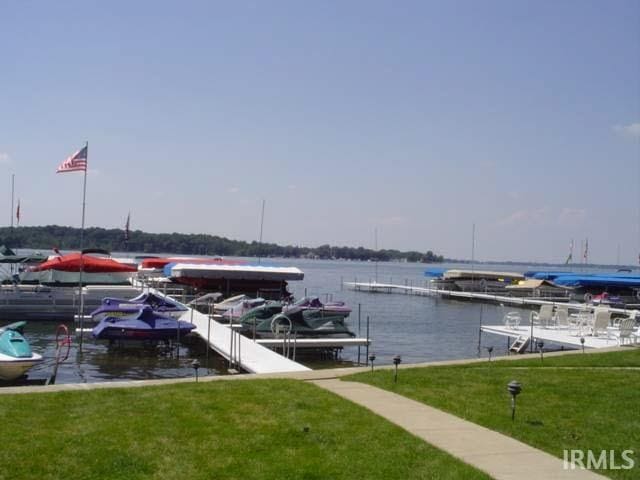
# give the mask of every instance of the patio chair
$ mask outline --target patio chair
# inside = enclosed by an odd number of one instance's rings
[[[555,324],[557,328],[568,329],[570,325],[569,320],[569,312],[567,306],[559,306],[556,308],[555,319]]]
[[[532,323],[536,326],[536,324],[544,328],[550,326],[553,322],[553,305],[541,305],[539,312],[533,312],[530,318]]]
[[[612,319],[612,326],[619,328],[621,322],[628,318],[628,319],[632,319],[636,321],[637,322],[639,312],[636,310],[631,310],[627,316],[625,317],[617,317]]]
[[[619,345],[624,345],[628,341],[631,343],[637,343],[639,335],[636,329],[636,322],[635,318],[630,317],[623,319],[620,323],[618,334],[616,336]]]
[[[575,315],[570,316],[570,323],[569,327],[571,330],[570,334],[572,335],[583,336],[585,331],[589,331],[592,318],[591,314],[584,312],[580,312]]]
[[[520,324],[521,320],[521,316],[519,312],[515,311],[511,311],[506,314],[503,319],[504,325],[508,328],[512,329],[516,329]]]
[[[608,328],[610,323],[611,317],[611,312],[607,309],[596,309],[594,313],[594,318],[591,333],[591,335],[595,337],[598,336],[607,335],[607,326]]]

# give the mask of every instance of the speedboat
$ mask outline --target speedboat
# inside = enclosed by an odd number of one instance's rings
[[[138,295],[138,296],[131,299],[124,299],[109,297],[104,298],[100,307],[92,312],[91,316],[94,322],[99,322],[108,317],[121,317],[134,315],[140,311],[141,306],[147,305],[154,311],[162,315],[177,318],[189,309],[177,301],[149,292]]]
[[[166,341],[175,339],[179,336],[185,336],[197,327],[194,324],[162,315],[154,311],[149,305],[141,305],[137,313],[129,316],[112,316],[104,318],[91,332],[95,339],[118,340],[143,340]]]
[[[132,285],[130,280],[136,273],[136,267],[110,258],[94,256],[99,253],[107,256],[106,250],[86,249],[79,253],[52,256],[45,262],[37,264],[39,257],[25,257],[24,263],[18,256],[8,256],[0,257],[0,265],[12,265],[3,269],[9,275],[0,286],[0,318],[9,321],[73,321],[74,315],[79,313],[79,304],[83,303],[83,315],[99,307],[103,298],[108,296],[129,298],[140,293],[140,289]],[[81,274],[83,288],[79,288]],[[17,261],[21,263],[10,263]]]
[[[28,283],[59,286],[64,285],[78,286],[81,277],[83,285],[131,285],[130,279],[137,273],[137,266],[117,261],[109,257],[97,257],[89,253],[99,253],[105,255],[110,252],[102,250],[86,249],[81,252],[52,256],[46,261],[20,274],[20,281],[24,284]]]
[[[22,334],[22,331],[27,322],[21,321],[0,328],[0,380],[13,380],[21,376],[36,364],[40,363],[43,359],[41,355],[32,352],[29,344]]]
[[[624,307],[625,303],[621,297],[616,295],[611,295],[606,292],[597,295],[593,295],[590,302],[591,304],[600,306],[619,307]]]

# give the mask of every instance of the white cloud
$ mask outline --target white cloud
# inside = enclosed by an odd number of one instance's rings
[[[640,139],[640,122],[636,122],[626,125],[617,125],[613,127],[614,131],[619,134],[631,138],[636,138]]]
[[[530,224],[539,225],[546,222],[548,215],[548,207],[542,207],[537,209],[523,209],[516,211],[505,217],[497,221],[498,225],[505,226],[513,226],[521,224]]]
[[[7,154],[9,153],[0,152],[0,164],[7,164],[11,163],[11,160],[9,155]]]

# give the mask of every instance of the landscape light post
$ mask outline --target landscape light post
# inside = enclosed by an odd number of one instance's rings
[[[488,361],[491,362],[492,354],[494,347],[492,346],[488,346],[490,347],[486,347],[488,352]]]
[[[541,363],[543,363],[543,352],[544,343],[542,340],[538,340],[537,344],[540,354],[541,359]]]
[[[516,408],[516,399],[517,395],[521,392],[522,388],[521,384],[515,380],[512,380],[507,386],[509,393],[511,394],[512,422],[514,421]]]
[[[375,371],[374,370],[374,362],[376,358],[376,355],[372,353],[371,353],[368,358],[371,363],[371,372]]]
[[[397,383],[398,369],[398,367],[402,360],[400,355],[396,355],[395,357],[394,355],[393,362],[395,367],[394,378],[394,383]]]
[[[198,370],[200,366],[200,361],[199,363],[198,359],[194,359],[191,364],[191,365],[194,370],[195,374],[196,384],[198,381]]]

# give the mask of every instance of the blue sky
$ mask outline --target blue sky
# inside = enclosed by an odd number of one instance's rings
[[[7,185],[0,206],[9,224],[11,173],[16,174],[16,197],[20,197],[23,225],[80,225],[82,173],[54,174],[63,159],[89,140],[87,226],[122,227],[130,210],[132,228],[156,232],[210,233],[243,240],[258,239],[262,198],[266,200],[264,240],[284,244],[373,246],[376,227],[380,248],[432,250],[449,257],[470,258],[472,225],[476,223],[476,257],[483,260],[564,261],[572,237],[577,258],[581,240],[588,237],[590,261],[616,263],[619,248],[621,262],[637,263],[640,239],[640,1],[504,1],[355,1],[167,2],[81,1],[0,2],[0,173]]]

